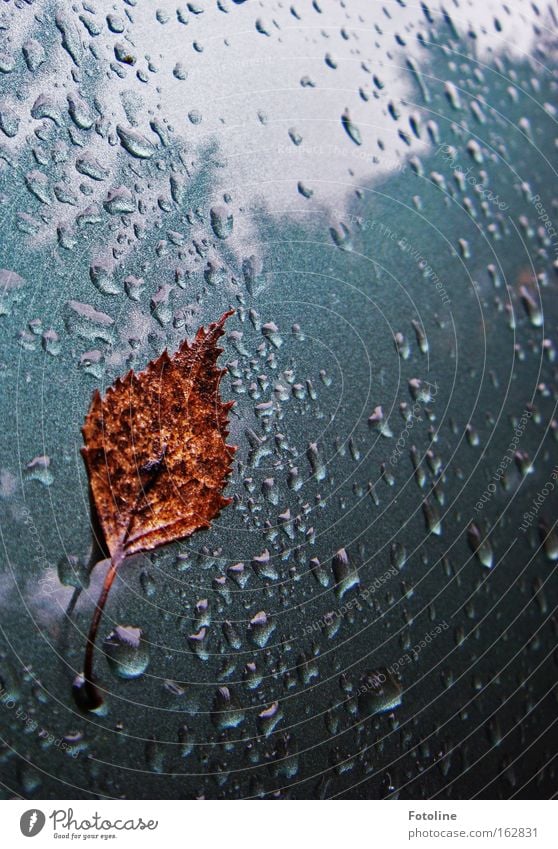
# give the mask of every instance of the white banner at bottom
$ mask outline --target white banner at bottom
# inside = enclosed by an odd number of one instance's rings
[[[156,846],[175,847],[222,847],[229,849],[246,849],[257,844],[265,849],[284,849],[285,843],[297,849],[302,846],[319,847],[345,846],[353,840],[363,849],[375,849],[383,841],[393,849],[400,847],[431,847],[435,846],[480,847],[489,842],[497,849],[506,847],[548,849],[556,847],[556,810],[554,801],[481,801],[423,802],[393,801],[183,801],[151,800],[129,801],[0,801],[3,845],[10,848],[29,845],[32,839],[36,847],[74,845],[100,846],[109,844],[122,849]]]

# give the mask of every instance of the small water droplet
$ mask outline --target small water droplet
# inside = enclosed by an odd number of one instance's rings
[[[118,625],[103,642],[103,650],[107,658],[110,669],[118,678],[131,679],[137,678],[143,674],[148,666],[150,657],[148,644],[142,629],[134,626],[124,626]]]

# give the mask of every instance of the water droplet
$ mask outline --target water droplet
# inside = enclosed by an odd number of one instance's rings
[[[103,642],[103,650],[107,658],[110,669],[118,677],[126,679],[132,679],[140,677],[145,671],[149,663],[150,656],[149,647],[142,629],[134,626],[124,626],[118,625]]]
[[[134,157],[140,159],[149,159],[155,154],[155,147],[143,134],[136,130],[131,128],[127,128],[121,125],[117,125],[116,130],[121,142],[123,148]]]
[[[365,717],[392,710],[401,705],[402,687],[386,667],[368,672],[361,677],[358,693],[358,709],[360,717]]]
[[[210,211],[211,226],[216,236],[220,239],[225,240],[231,235],[233,228],[233,213],[225,206],[213,206]]]

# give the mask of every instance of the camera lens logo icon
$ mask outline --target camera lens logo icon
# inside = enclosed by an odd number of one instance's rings
[[[25,812],[20,819],[20,829],[23,835],[29,837],[33,837],[39,834],[45,825],[46,819],[44,813],[36,808]]]

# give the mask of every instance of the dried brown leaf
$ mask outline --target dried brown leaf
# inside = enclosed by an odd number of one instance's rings
[[[219,321],[199,330],[192,344],[185,340],[173,357],[166,351],[139,373],[130,372],[111,386],[103,399],[96,390],[82,430],[85,444],[82,449],[97,515],[112,559],[153,549],[163,544],[189,536],[196,530],[209,527],[211,521],[231,500],[222,496],[235,448],[226,445],[228,414],[233,402],[223,403],[219,395],[219,385],[223,371],[215,365],[222,349],[217,346],[226,318],[232,313],[226,313]]]

